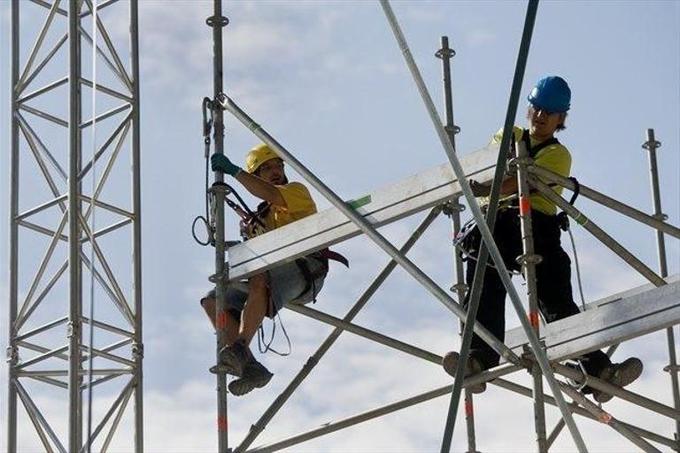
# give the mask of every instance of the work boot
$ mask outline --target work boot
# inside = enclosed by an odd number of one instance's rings
[[[228,386],[229,392],[236,396],[241,396],[251,391],[256,388],[262,388],[270,381],[273,375],[266,367],[251,357],[244,367],[243,376],[239,379],[232,381]]]
[[[442,366],[447,373],[453,377],[455,377],[457,365],[461,355],[453,350],[445,355],[442,361]],[[465,369],[465,377],[468,377],[484,371],[483,365],[479,359],[469,354]],[[472,393],[478,394],[484,392],[486,389],[486,382],[472,385],[467,387]]]
[[[216,364],[218,365],[214,365],[209,368],[209,372],[215,374],[228,374],[237,377],[241,377],[241,374],[235,374],[238,372],[234,368],[228,365],[220,364]]]
[[[216,370],[222,372],[238,377],[243,376],[245,366],[252,357],[252,355],[244,340],[240,339],[235,342],[230,346],[226,346],[220,350],[219,354],[220,362]]]
[[[603,380],[613,385],[620,387],[625,387],[637,379],[641,375],[643,368],[643,364],[638,358],[632,357],[620,363],[610,365],[604,368],[600,373],[598,377]],[[612,399],[613,395],[607,393],[593,388],[593,395],[595,400],[600,403],[606,402]]]

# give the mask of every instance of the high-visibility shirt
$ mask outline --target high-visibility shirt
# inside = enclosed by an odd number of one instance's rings
[[[571,155],[564,145],[557,143],[545,147],[538,152],[534,157],[534,164],[558,174],[566,178],[570,176],[571,160]],[[557,211],[557,206],[539,193],[531,193],[530,198],[532,209],[548,215],[556,215]],[[520,142],[522,138],[523,129],[516,126],[513,129],[513,134],[516,142]],[[502,207],[510,204],[511,200],[518,196],[515,194],[501,198],[500,205]],[[492,143],[501,144],[503,130],[501,129],[496,133],[492,139]],[[563,190],[562,187],[552,187],[560,196]],[[535,146],[540,143],[531,137],[531,146]],[[488,204],[488,197],[483,197],[485,198],[481,204]]]
[[[285,207],[272,204],[267,214],[264,219],[264,222],[267,232],[308,216],[317,212],[317,208],[306,186],[298,182],[291,182],[283,185],[275,185],[287,205]]]

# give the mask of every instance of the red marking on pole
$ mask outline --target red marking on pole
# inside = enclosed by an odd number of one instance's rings
[[[216,321],[216,325],[217,329],[222,329],[226,328],[227,324],[227,315],[226,311],[219,311],[217,312]]]
[[[613,417],[608,413],[606,412],[602,412],[598,418],[600,422],[605,423],[603,424],[608,424],[612,421]]]
[[[529,314],[529,320],[532,327],[537,328],[539,327],[539,316],[537,311],[531,311]]]
[[[519,207],[520,215],[524,215],[528,214],[531,210],[531,202],[529,197],[525,196],[521,196],[519,200]]]
[[[217,420],[218,430],[222,432],[227,431],[228,427],[227,417],[225,416],[219,416]]]
[[[473,416],[474,411],[473,404],[471,400],[466,399],[465,402],[465,413],[467,417],[469,417]]]

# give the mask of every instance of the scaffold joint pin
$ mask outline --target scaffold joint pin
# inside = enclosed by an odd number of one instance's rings
[[[663,371],[671,373],[676,373],[680,372],[680,365],[676,364],[669,364],[663,368]]]

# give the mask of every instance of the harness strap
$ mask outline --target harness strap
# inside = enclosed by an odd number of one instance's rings
[[[528,129],[523,129],[522,140],[525,144],[530,157],[533,159],[541,150],[547,147],[555,144],[559,144],[558,139],[554,137],[539,143],[533,146],[531,146],[530,134]]]
[[[327,275],[329,268],[329,260],[340,262],[349,268],[349,260],[341,254],[331,250],[328,247],[319,251],[313,253],[305,257],[296,259],[295,262],[306,280],[306,286],[298,296],[299,297],[305,294],[311,289],[312,291],[313,302],[316,303],[316,280]],[[314,259],[321,262],[322,266],[314,272],[312,272],[309,266],[308,259]]]

